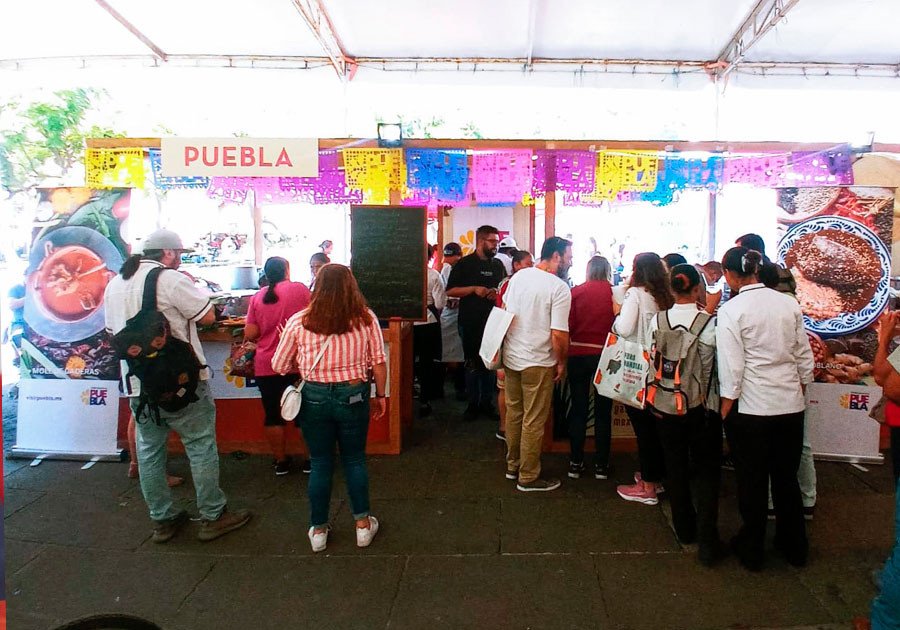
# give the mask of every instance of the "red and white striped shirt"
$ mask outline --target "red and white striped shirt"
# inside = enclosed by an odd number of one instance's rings
[[[279,343],[272,360],[272,369],[279,374],[300,374],[305,381],[332,383],[356,380],[368,380],[373,366],[385,363],[384,337],[375,314],[370,310],[372,321],[370,325],[339,335],[334,335],[322,358],[315,369],[311,369],[316,357],[329,336],[308,331],[302,324],[302,313],[296,314],[287,321]]]

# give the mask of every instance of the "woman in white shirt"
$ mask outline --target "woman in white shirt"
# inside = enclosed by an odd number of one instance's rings
[[[652,341],[650,330],[651,320],[656,313],[669,309],[674,301],[670,291],[667,273],[663,263],[659,256],[653,253],[641,253],[635,257],[629,287],[625,294],[620,313],[612,330],[621,337],[639,343],[649,352]],[[626,405],[625,408],[637,438],[640,472],[634,474],[635,484],[618,486],[617,492],[621,498],[649,505],[657,505],[662,480],[665,475],[664,458],[655,419],[648,409],[640,410]]]
[[[766,287],[758,280],[763,258],[759,252],[741,247],[729,249],[722,261],[726,280],[734,295],[718,312],[717,341],[722,415],[734,460],[738,486],[738,499],[743,526],[731,544],[744,567],[755,571],[762,569],[767,516],[767,487],[770,476],[776,516],[775,548],[794,566],[806,564],[808,545],[800,490],[797,478],[804,432],[805,388],[813,379],[814,360],[797,300]]]
[[[716,333],[714,317],[699,309],[698,301],[706,287],[696,267],[680,263],[670,270],[670,282],[676,303],[668,310],[655,316],[650,323],[654,342],[653,366],[658,366],[659,386],[654,387],[654,381],[648,389],[648,404],[653,409],[664,454],[667,490],[669,494],[674,527],[679,540],[684,544],[698,543],[698,560],[706,566],[713,566],[723,555],[717,526],[722,446],[722,422],[720,417],[718,392],[712,390],[714,383]],[[696,470],[696,492],[692,497],[691,484],[691,469]],[[672,360],[682,359],[679,370],[675,370]],[[690,343],[690,349],[678,353],[685,342]]]

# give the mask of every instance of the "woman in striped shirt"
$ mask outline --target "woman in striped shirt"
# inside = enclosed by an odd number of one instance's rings
[[[365,452],[370,414],[371,380],[375,383],[375,420],[383,418],[386,412],[385,386],[387,373],[382,332],[375,314],[368,308],[349,267],[328,263],[318,273],[309,308],[288,320],[272,362],[273,369],[280,374],[299,373],[305,382],[300,412],[296,422],[301,429],[310,452],[312,467],[308,488],[312,522],[308,534],[313,552],[323,551],[327,546],[329,510],[333,476],[335,443],[339,449],[356,527],[358,547],[368,547],[378,530],[378,520],[369,514],[368,477]]]

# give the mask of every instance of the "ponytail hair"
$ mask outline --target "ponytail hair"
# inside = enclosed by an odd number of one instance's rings
[[[142,254],[134,254],[128,257],[124,262],[119,272],[124,280],[129,280],[136,274],[140,266],[141,260],[148,260],[161,261],[164,254],[164,250],[147,250]]]
[[[264,266],[264,274],[268,282],[267,288],[262,301],[266,304],[272,304],[277,303],[278,299],[275,288],[278,283],[284,281],[287,277],[289,264],[287,260],[281,257],[271,257],[266,262]]]
[[[679,295],[688,295],[699,285],[701,280],[700,275],[696,268],[692,265],[686,264],[680,264],[673,266],[670,272],[670,283],[673,291]]]
[[[742,278],[746,278],[758,276],[763,266],[763,255],[758,251],[739,246],[729,249],[723,258],[722,263],[724,269],[733,273]]]

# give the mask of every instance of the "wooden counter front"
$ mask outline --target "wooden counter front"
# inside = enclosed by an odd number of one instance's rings
[[[228,363],[221,358],[228,355],[225,347],[238,337],[233,336],[233,328],[200,331],[200,338],[213,372],[213,386],[217,414],[216,429],[219,451],[223,453],[239,451],[255,454],[270,454],[271,450],[264,434],[264,413],[254,382],[229,376]],[[411,322],[391,321],[383,332],[388,360],[387,417],[377,421],[373,417],[369,427],[367,449],[368,454],[400,454],[402,447],[403,433],[412,423],[413,362],[412,329]],[[291,421],[285,424],[288,437],[288,454],[307,453],[300,432]],[[121,405],[120,440],[124,442],[124,430],[130,414],[126,403]],[[180,442],[173,432],[169,447],[175,450],[183,450]],[[231,387],[229,397],[215,396],[215,388]]]

